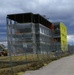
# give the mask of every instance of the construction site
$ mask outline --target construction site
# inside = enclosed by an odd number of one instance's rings
[[[52,23],[48,21],[40,15],[38,14],[27,13],[23,14],[18,14],[8,15],[7,18],[8,22],[7,20],[8,25],[7,23],[8,29],[8,39],[9,49],[15,53],[17,54],[26,52],[27,53],[31,53],[29,54],[33,53],[36,54],[40,53],[41,54],[45,54],[48,50],[48,53],[51,49],[51,46],[53,41],[52,40],[53,36],[52,32],[53,34],[53,25]]]
[[[0,57],[1,63],[2,65],[0,67],[2,70],[0,74],[5,70],[8,75],[13,75],[17,73],[17,72],[24,71],[28,69],[37,69],[44,65],[44,64],[52,61],[62,57],[65,56],[69,55],[68,51],[67,36],[67,29],[65,25],[63,23],[59,22],[53,23],[47,20],[46,18],[39,14],[27,13],[20,13],[18,14],[8,14],[6,18],[7,32],[8,51],[6,55],[4,55],[5,56],[6,56],[8,57],[3,57],[3,56],[3,54],[1,58]],[[3,65],[4,63],[5,65],[5,66]],[[64,33],[65,31],[65,35]],[[11,72],[8,72],[9,71]]]

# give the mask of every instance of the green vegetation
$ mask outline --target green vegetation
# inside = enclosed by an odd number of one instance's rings
[[[16,56],[12,56],[13,68],[14,73],[21,72],[25,71],[24,72],[28,69],[29,70],[37,69],[43,66],[44,62],[46,62],[47,58],[48,60],[47,55],[42,55],[38,54],[40,55],[30,54],[28,55]],[[6,57],[3,56],[1,57],[0,58],[0,75],[10,75],[11,71],[10,65],[11,67],[10,62],[10,57],[8,56],[4,56]],[[26,62],[26,63],[25,64],[25,62]]]
[[[34,54],[32,55],[31,54],[26,56],[12,56],[12,61],[13,61],[13,73],[14,73],[14,75],[18,75],[18,74],[21,74],[19,72],[25,72],[26,70],[36,70],[36,69],[39,69],[40,67],[47,65],[49,62],[52,62],[53,60],[56,60],[61,57],[59,57],[57,58],[57,57],[55,58],[55,57],[52,57],[50,58],[51,57],[46,55],[45,53],[44,55],[39,55],[38,56]],[[0,75],[11,75],[10,60],[9,56],[6,56],[4,57],[4,56],[0,57]],[[63,57],[64,55],[62,56]],[[66,56],[66,55],[65,55]],[[26,61],[27,61],[27,62]],[[26,63],[25,63],[26,62]],[[18,73],[18,74],[17,74]]]

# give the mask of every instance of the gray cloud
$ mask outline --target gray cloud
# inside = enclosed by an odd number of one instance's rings
[[[73,15],[74,11],[74,7],[73,9],[74,5],[74,1],[72,0],[12,0],[14,1],[8,0],[4,0],[6,1],[0,0],[0,15],[1,13],[0,17],[3,16],[5,17],[7,14],[18,13],[31,12],[35,13],[39,13],[43,15],[44,15],[48,16],[46,17],[53,20],[57,20],[55,21],[60,20],[65,21],[72,20],[70,21],[74,20],[73,16],[74,17]],[[73,24],[72,22],[71,24]]]
[[[68,28],[68,30],[69,34],[73,34],[74,32],[72,29],[73,29],[74,25],[74,0],[11,0],[13,1],[9,0],[3,0],[5,1],[1,0],[0,1],[0,24],[5,24],[6,22],[6,20],[5,19],[7,14],[19,13],[23,13],[28,12],[38,13],[42,15],[46,15],[46,18],[50,18],[48,19],[54,22],[55,21],[61,21],[65,23],[65,24]],[[73,28],[70,28],[71,27]]]

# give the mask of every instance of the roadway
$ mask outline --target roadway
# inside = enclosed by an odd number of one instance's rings
[[[58,60],[54,61],[50,63],[46,66],[43,67],[38,70],[32,71],[28,71],[21,75],[74,75],[74,55],[66,57],[65,57]]]

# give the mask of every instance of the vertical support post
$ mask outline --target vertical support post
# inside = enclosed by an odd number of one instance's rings
[[[6,20],[7,30],[7,36],[8,48],[9,52],[10,60],[11,71],[11,75],[13,75],[13,68],[12,61],[11,50],[10,46],[9,33],[9,27],[8,29],[9,22],[7,21],[9,21],[7,16]]]

